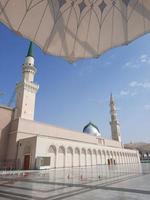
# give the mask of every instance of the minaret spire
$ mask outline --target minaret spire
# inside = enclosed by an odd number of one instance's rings
[[[33,57],[33,51],[32,47],[33,49],[33,44],[31,40],[30,43],[27,55],[26,57],[30,57],[28,56]]]
[[[110,95],[110,102],[113,102],[114,100],[112,93]]]
[[[111,127],[112,139],[117,141],[121,142],[120,129],[120,125],[117,119],[117,113],[115,103],[114,98],[111,92],[110,99],[110,112],[111,118],[110,125]]]

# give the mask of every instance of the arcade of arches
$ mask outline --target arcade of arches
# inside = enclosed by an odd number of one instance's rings
[[[131,153],[118,151],[112,151],[100,149],[96,150],[97,149],[93,149],[87,148],[89,149],[83,148],[81,148],[81,149],[77,147],[73,148],[69,146],[68,147],[60,146],[56,147],[55,145],[50,145],[49,149],[50,163],[50,168],[63,167],[71,167],[88,166],[102,164],[114,165],[117,164],[134,163],[138,163],[138,155],[135,153]]]
[[[78,139],[76,134],[74,136],[72,131],[68,136],[72,136],[72,140],[66,139],[67,138],[62,139],[58,137],[58,136],[54,138],[42,135],[37,137],[38,136],[28,138],[20,139],[18,147],[17,160],[20,162],[19,169],[43,169],[73,167],[79,167],[99,165],[103,164],[104,165],[111,165],[124,164],[139,163],[140,161],[139,156],[139,152],[135,150],[125,149],[121,144],[121,143],[110,140],[103,140],[103,143],[99,144],[96,137],[84,135],[84,141],[81,141],[81,136],[79,141],[75,141],[74,138]]]

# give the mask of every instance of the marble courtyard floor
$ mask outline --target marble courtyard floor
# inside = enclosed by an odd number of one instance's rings
[[[146,164],[142,165],[142,169],[139,165],[133,165],[123,165],[109,166],[103,165],[99,166],[82,168],[62,169],[42,171],[30,171],[26,172],[22,171],[9,172],[9,173],[4,172],[0,172],[0,200],[6,200],[10,199],[15,200],[26,200],[30,199],[39,200],[60,200],[62,199],[67,200],[71,199],[72,200],[106,200],[104,199],[113,200],[150,200],[150,164]]]

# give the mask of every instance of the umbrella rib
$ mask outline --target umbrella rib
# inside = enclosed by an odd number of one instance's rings
[[[2,13],[3,13],[5,18],[9,25],[12,30],[14,30],[13,26],[12,26],[10,21],[8,17],[5,12],[5,10],[4,10],[2,5],[0,1],[0,6],[2,10],[3,8]],[[7,2],[7,6],[9,1],[9,0]],[[5,5],[5,7],[6,7],[6,6]]]
[[[113,5],[112,12],[112,23],[111,32],[112,30],[111,35],[111,47],[112,49],[113,42],[114,28],[114,11],[115,7]]]
[[[149,22],[150,20],[150,10],[148,10],[143,4],[143,11],[145,14],[145,19],[146,17]],[[140,14],[141,14],[141,10],[140,9],[136,7],[135,10]],[[139,3],[139,7],[142,8],[142,6],[140,2]]]
[[[102,26],[105,21],[105,20],[110,13],[113,7],[112,5],[109,10],[105,16],[104,17],[102,21],[101,26]]]
[[[103,27],[102,27],[105,21],[105,20],[110,13],[113,7],[114,6],[111,6],[107,13],[102,20],[102,12],[101,14],[100,27],[99,35],[98,44],[97,51],[99,54],[100,45],[101,35],[101,31]]]
[[[87,52],[88,50],[92,55],[96,53],[96,51],[92,48],[93,47],[88,44],[89,43],[84,42],[84,46],[85,44],[87,48]],[[81,46],[83,46],[83,42],[81,40],[80,41],[78,37],[77,39],[75,40],[79,42]],[[74,36],[72,32],[69,32],[71,31],[67,29],[67,32],[72,35],[73,38],[75,35]],[[82,58],[81,56],[80,58]]]
[[[59,11],[57,15],[58,18],[56,20],[50,33],[49,36],[46,41],[43,49],[44,51],[48,51],[47,50],[53,38],[52,37],[54,34],[54,29],[56,24],[61,17],[62,19],[63,14],[72,6],[67,7],[61,14]],[[48,7],[51,9],[51,6]],[[62,22],[63,24],[65,23],[63,22]],[[58,14],[60,13],[60,15]]]
[[[44,10],[43,14],[40,20],[40,22],[37,29],[35,34],[34,39],[34,41],[36,37],[40,27],[42,23],[42,21],[46,12],[48,5],[48,1],[47,3]]]
[[[89,8],[80,20],[81,14],[80,12],[79,22],[78,20],[77,30],[74,36],[71,32],[68,31],[70,30],[67,30],[70,35],[71,33],[72,37],[74,37],[75,38],[73,48],[74,50],[77,40],[79,42],[81,46],[83,46],[82,41],[80,41],[77,37],[78,31],[82,21],[89,12],[90,10]],[[91,49],[90,53],[96,52],[95,51],[92,47],[88,47]],[[90,46],[88,44],[85,45]]]
[[[145,4],[141,4],[138,0],[136,3],[137,4],[135,4],[133,9],[131,13],[130,14],[129,19],[132,13],[134,9],[135,10],[139,13],[139,14],[143,16],[143,12],[144,14],[144,18],[146,18],[149,22],[150,20],[150,13],[149,15],[150,11],[150,10],[147,9],[144,5]],[[131,6],[130,3],[129,6]],[[139,6],[136,5],[139,4]]]
[[[137,5],[139,3],[138,0],[137,1],[132,8],[130,4],[129,4],[132,9],[127,20],[129,20],[133,12],[134,12]]]
[[[32,5],[33,0],[31,0],[29,4],[23,17],[21,21],[17,30],[18,32],[20,28],[29,10],[31,3]]]
[[[7,5],[10,0],[7,0],[7,1],[3,7],[1,4],[1,10],[0,15],[4,12],[4,8],[5,9]]]
[[[78,16],[75,8],[73,7],[76,17],[76,18],[77,24],[79,20],[78,21]],[[80,12],[79,18],[80,19],[81,14]]]
[[[97,55],[98,53],[98,52],[100,41],[100,37],[101,27],[102,15],[102,11],[101,13],[100,20],[95,10],[94,8],[93,11],[95,14],[96,15],[99,26],[99,27],[98,31],[99,29],[98,38],[97,51]]]
[[[79,20],[77,19],[77,28],[76,28],[75,36],[74,36],[73,48],[72,48],[72,52],[74,51],[75,48],[76,40],[77,39],[78,30],[79,30],[79,22],[80,22],[81,12],[80,11]],[[75,14],[76,13],[76,11],[74,7]],[[76,14],[77,15],[77,14]],[[77,18],[77,17],[76,18]]]
[[[28,10],[30,10],[41,3],[44,3],[42,2],[47,0],[40,0],[40,1],[31,6]],[[48,2],[47,1],[47,3],[48,3]]]
[[[27,0],[25,0],[25,1],[26,11],[27,9]]]
[[[68,28],[68,26],[71,14],[73,6],[72,8],[71,6],[70,11],[68,17],[66,26],[64,32],[64,37],[62,41],[62,44],[59,55],[61,55],[61,53],[63,48],[63,44],[65,44],[66,48],[66,54],[67,56],[69,52],[68,51],[67,45],[66,42],[66,31]],[[65,50],[65,49],[64,48],[64,50]]]
[[[124,18],[127,22],[127,15],[125,16],[122,11],[123,10],[121,10],[115,5],[114,5],[117,10],[119,11],[122,16],[122,18]],[[123,5],[123,3],[120,3],[120,5]],[[123,8],[122,7],[122,9],[123,9]]]
[[[62,17],[63,13],[67,11],[65,10],[69,10],[68,9],[67,7],[62,14],[61,12],[61,14],[57,19],[50,34],[45,43],[43,50],[44,51],[46,52],[49,46],[51,41],[52,41],[52,36],[54,36],[53,32],[54,30],[54,28],[59,18]],[[91,54],[95,53],[95,50],[90,46],[88,45],[90,44],[86,44],[87,48],[88,46],[88,52],[89,50]],[[72,35],[72,37],[76,36],[72,34],[74,33],[69,32],[71,31],[67,29],[66,29],[67,32]],[[81,22],[85,16],[88,12],[90,10],[88,10],[82,18],[79,24],[80,26]],[[81,41],[78,39],[75,40],[78,41],[81,45],[82,46],[83,46],[82,41]],[[49,8],[51,9],[50,5]],[[58,12],[58,14],[57,17],[59,14]]]
[[[144,30],[144,34],[146,29],[145,26],[146,28],[145,19],[144,8],[144,4],[143,0],[142,1],[142,7],[143,7],[142,11],[143,15],[142,13],[143,18]]]
[[[98,38],[97,51],[97,55],[98,55],[101,42],[101,33],[102,25],[101,27],[102,17],[102,13],[101,16],[100,23],[99,34]]]
[[[76,32],[76,35],[77,35],[79,27],[81,24],[82,21],[88,13],[91,10],[89,9],[86,11],[86,13],[82,16],[81,20],[79,20],[78,26],[77,26],[77,32]],[[81,41],[79,41],[79,39],[76,38],[76,36],[75,36],[75,44],[74,44],[74,49],[76,44],[76,41],[78,41],[82,47],[83,45]],[[91,50],[90,51],[91,53],[94,53],[95,51],[93,48],[89,47]],[[99,26],[101,27],[99,20],[98,21],[99,22]],[[97,14],[96,14],[96,11],[95,13],[97,17],[98,18]],[[86,44],[88,46],[88,44]],[[90,2],[89,2],[90,3]],[[94,10],[95,11],[95,10]],[[98,45],[99,46],[99,45]],[[98,48],[97,49],[98,49]]]
[[[90,27],[92,14],[93,8],[92,6],[89,11],[90,11],[90,16],[88,26],[86,38],[86,43],[88,44],[89,35],[89,31]],[[86,52],[84,49],[84,57]],[[88,49],[87,47],[86,50]],[[93,50],[95,51],[94,48]],[[84,42],[85,44],[85,41]]]
[[[128,42],[128,27],[127,14],[127,6],[126,9],[126,14],[125,12],[126,16],[125,17],[124,13],[122,13],[120,9],[117,7],[116,8],[120,13],[122,17],[122,21],[123,27],[124,36],[125,44],[129,43]],[[120,7],[122,8],[123,11],[123,3],[124,2],[120,3]]]
[[[89,12],[90,10],[90,15],[88,25],[86,37],[86,39],[84,42],[85,43],[86,40],[86,42],[87,44],[88,42],[89,30],[91,19],[92,12],[92,8],[90,8]],[[84,57],[86,52],[84,48],[83,58]]]
[[[90,7],[82,17],[79,23],[79,27],[82,21],[88,13],[90,11]]]
[[[54,22],[56,20],[55,11],[54,7],[53,0],[51,0],[51,1],[53,12]]]

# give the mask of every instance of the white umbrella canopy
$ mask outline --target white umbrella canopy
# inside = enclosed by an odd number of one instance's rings
[[[43,49],[43,51],[49,54],[60,56],[70,61],[74,61],[83,58],[97,57],[107,50],[114,47],[128,43],[138,37],[150,31],[150,0],[0,0],[0,21],[13,30],[18,33],[34,42]]]

